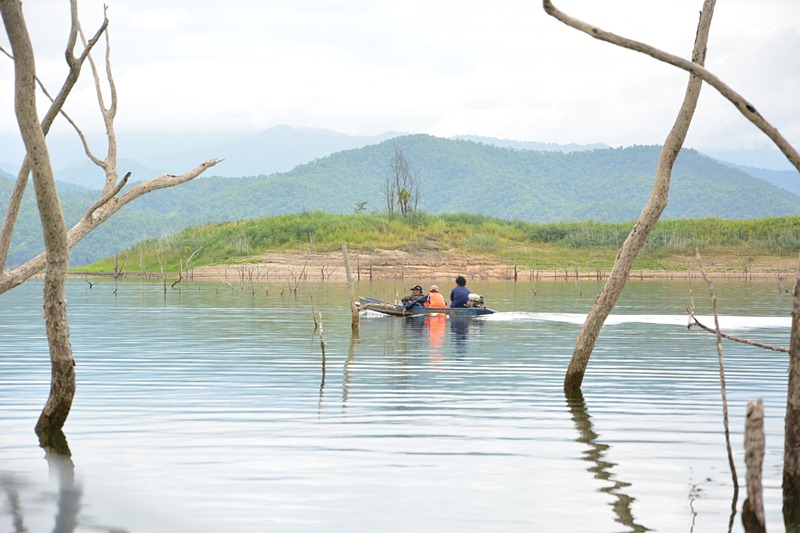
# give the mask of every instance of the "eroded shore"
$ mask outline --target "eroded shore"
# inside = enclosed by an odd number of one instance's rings
[[[501,261],[492,258],[443,252],[411,253],[401,250],[369,250],[365,251],[351,251],[348,256],[353,277],[359,280],[403,279],[424,280],[443,280],[462,275],[472,280],[492,280],[605,279],[611,270],[571,265],[553,268],[538,268]],[[342,252],[275,252],[244,263],[193,268],[189,274],[194,280],[225,280],[229,281],[254,280],[321,280],[346,281]],[[797,258],[767,256],[749,257],[744,265],[727,257],[710,256],[703,259],[705,269],[709,277],[716,279],[745,280],[768,280],[789,281],[794,280]],[[629,279],[683,280],[702,277],[696,262],[687,259],[675,269],[633,269]]]

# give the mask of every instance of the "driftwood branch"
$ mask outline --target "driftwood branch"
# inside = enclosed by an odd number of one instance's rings
[[[789,349],[783,347],[771,345],[750,340],[745,338],[737,337],[720,332],[720,336],[728,340],[752,346],[771,350],[781,352],[788,353]],[[709,333],[716,334],[716,330],[701,323],[696,317],[691,310],[687,309],[686,310],[691,319],[691,321],[688,326],[690,328],[695,325]]]
[[[555,7],[550,0],[543,0],[544,9],[547,13],[565,24],[600,40],[625,48],[642,53],[661,61],[682,69],[701,79],[713,87],[725,98],[730,102],[752,123],[768,136],[799,172],[800,170],[800,155],[797,151],[781,134],[778,130],[761,115],[751,103],[712,73],[703,67],[701,63],[689,61],[665,52],[649,45],[611,33],[567,15]]]

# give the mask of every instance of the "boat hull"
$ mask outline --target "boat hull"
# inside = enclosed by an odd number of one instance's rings
[[[372,298],[360,298],[358,305],[360,310],[370,310],[387,315],[393,316],[406,317],[423,316],[439,314],[461,317],[470,317],[486,315],[495,313],[496,311],[483,307],[457,308],[437,308],[415,307],[404,311],[403,306]]]

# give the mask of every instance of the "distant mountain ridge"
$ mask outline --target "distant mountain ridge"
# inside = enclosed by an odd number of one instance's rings
[[[213,133],[118,133],[118,167],[121,174],[132,171],[131,182],[142,181],[167,172],[174,174],[183,173],[212,158],[224,159],[213,170],[216,175],[227,177],[243,177],[265,175],[288,171],[297,166],[340,151],[376,144],[404,134],[392,132],[371,136],[357,136],[316,128],[295,128],[283,124],[255,134]],[[48,139],[57,180],[89,187],[98,187],[104,178],[103,171],[83,157],[83,149],[76,139],[52,134]],[[0,139],[0,171],[15,172],[18,164],[11,164],[15,156],[21,162],[24,152],[21,146],[9,139]],[[101,158],[106,145],[104,136],[89,137],[89,145]]]
[[[213,158],[224,159],[212,171],[214,175],[226,177],[248,177],[287,172],[298,166],[338,152],[378,144],[390,139],[408,135],[404,133],[391,132],[370,136],[356,136],[318,128],[299,128],[286,125],[279,125],[254,134],[231,132],[132,133],[118,133],[118,167],[121,174],[132,171],[131,182],[143,181],[166,172],[176,174],[190,170],[206,160]],[[96,189],[104,180],[103,171],[85,159],[81,145],[74,135],[54,134],[47,137],[57,180]],[[459,135],[450,138],[517,150],[552,151],[567,153],[610,148],[603,144],[564,144],[504,139],[474,135]],[[16,135],[0,135],[0,176],[16,175],[25,150]],[[800,193],[800,179],[792,179],[797,173],[793,171],[776,171],[725,163],[795,193]],[[89,143],[96,155],[103,156],[106,138],[97,134],[88,136]]]
[[[762,179],[767,182],[793,193],[800,195],[800,173],[795,170],[779,170],[763,169],[740,165],[732,165],[733,167],[741,170],[757,178]]]
[[[460,135],[449,138],[455,140],[464,140],[506,148],[522,150],[570,152],[600,149],[607,149],[612,147],[607,145],[598,143],[584,145],[572,143],[564,144],[513,140],[471,135]]]
[[[581,221],[626,222],[636,220],[651,191],[660,146],[640,146],[567,152],[523,150],[464,140],[443,139],[427,135],[408,135],[327,155],[286,172],[235,179],[223,177],[202,177],[175,188],[156,191],[132,203],[79,244],[73,252],[74,265],[112,255],[139,240],[154,237],[195,225],[314,210],[338,213],[353,212],[358,203],[366,202],[367,212],[383,212],[386,208],[382,191],[396,147],[401,148],[421,184],[422,193],[419,208],[432,213],[463,212],[536,222]],[[663,218],[757,218],[800,214],[800,197],[728,165],[716,161],[693,150],[682,150],[673,170],[670,200]],[[40,232],[31,194],[27,196],[12,248],[12,262],[20,262],[40,250]],[[74,222],[97,197],[96,191],[63,190],[62,202],[68,222]],[[0,201],[6,201],[12,181],[0,179]]]

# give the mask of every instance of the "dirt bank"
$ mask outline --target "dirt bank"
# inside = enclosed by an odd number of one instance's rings
[[[470,256],[439,250],[416,250],[412,253],[404,250],[356,250],[349,253],[350,266],[354,277],[360,279],[393,279],[438,280],[452,279],[459,274],[473,280],[514,280],[551,279],[597,279],[607,277],[609,270],[587,269],[571,266],[546,269],[536,269],[481,256]],[[287,252],[283,251],[252,258],[246,263],[199,267],[192,270],[193,278],[197,280],[319,280],[346,281],[342,252]],[[709,255],[703,258],[705,267],[710,277],[717,279],[760,279],[793,280],[797,259],[792,257],[761,256],[748,258]],[[687,268],[691,266],[694,276],[699,276],[699,270],[691,257],[676,257],[671,263],[673,267],[661,270],[633,270],[630,279],[686,279],[689,275]]]

